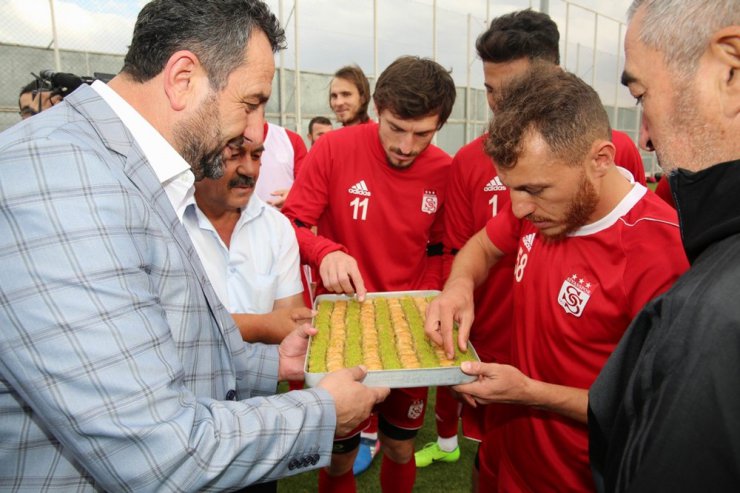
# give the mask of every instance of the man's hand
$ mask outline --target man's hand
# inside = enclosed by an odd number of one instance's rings
[[[588,390],[584,389],[553,384],[544,382],[530,378],[513,366],[493,363],[469,362],[464,362],[461,367],[462,371],[469,375],[477,375],[477,380],[471,383],[454,386],[454,390],[462,394],[467,403],[474,405],[479,404],[501,403],[525,405],[556,413],[584,424],[587,424]]]
[[[427,308],[425,327],[425,333],[436,344],[443,347],[448,358],[454,358],[453,326],[456,321],[458,325],[458,338],[457,343],[461,351],[467,351],[467,343],[474,316],[473,293],[473,283],[461,280],[457,282],[448,282],[441,294],[432,300]]]
[[[320,266],[319,271],[324,287],[331,292],[352,295],[356,293],[358,301],[363,301],[367,292],[356,261],[353,257],[341,251],[335,251],[326,255],[322,260]]]
[[[309,337],[317,334],[318,330],[312,327],[308,324],[304,324],[294,330],[283,339],[278,348],[279,359],[278,376],[278,380],[297,380],[302,381],[304,378],[304,369],[305,357],[307,350]]]
[[[513,366],[493,363],[471,362],[464,362],[461,367],[464,373],[479,377],[473,382],[452,387],[455,391],[471,397],[477,404],[503,403],[516,404],[531,404],[528,392],[530,379]]]
[[[274,191],[269,194],[276,199],[268,200],[267,203],[277,208],[277,209],[281,209],[287,199],[288,195],[290,191],[290,188],[285,189],[279,189]]]
[[[391,389],[377,387],[373,388],[367,387],[360,382],[365,376],[367,372],[363,366],[338,370],[328,374],[319,382],[318,386],[328,391],[333,397],[336,410],[337,422],[335,434],[339,436],[344,436],[353,430],[363,421],[368,418],[374,406],[383,401],[388,395]]]

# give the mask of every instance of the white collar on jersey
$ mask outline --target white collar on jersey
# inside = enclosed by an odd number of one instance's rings
[[[595,222],[585,225],[575,231],[571,232],[566,236],[585,236],[595,234],[604,230],[610,227],[631,210],[647,192],[647,188],[639,183],[636,183],[632,174],[624,168],[617,166],[617,170],[633,185],[632,189],[628,193],[610,213]]]

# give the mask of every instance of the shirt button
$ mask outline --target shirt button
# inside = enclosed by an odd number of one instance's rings
[[[237,400],[236,399],[236,391],[232,389],[230,389],[226,394],[226,400],[233,401]]]

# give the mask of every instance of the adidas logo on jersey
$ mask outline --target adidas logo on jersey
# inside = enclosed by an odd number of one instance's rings
[[[348,189],[348,192],[356,195],[367,196],[371,196],[371,192],[368,189],[364,180],[362,180],[357,183]]]
[[[527,251],[531,251],[536,234],[537,233],[530,233],[532,234],[525,235],[522,239],[523,244],[527,247]]]
[[[484,192],[499,191],[503,191],[507,188],[503,185],[498,176],[497,176],[490,180],[484,188]]]

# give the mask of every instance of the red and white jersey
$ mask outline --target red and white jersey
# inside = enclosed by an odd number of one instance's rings
[[[290,189],[300,169],[303,160],[307,154],[307,150],[302,138],[297,133],[274,124],[267,123],[264,145],[264,151],[261,158],[260,174],[254,191],[265,203],[276,199],[270,193],[282,189]]]
[[[295,226],[303,262],[318,267],[326,253],[342,249],[356,259],[368,292],[441,288],[442,256],[427,257],[427,245],[442,244],[443,230],[442,216],[451,159],[443,150],[431,145],[418,155],[412,165],[405,169],[392,168],[387,162],[379,137],[376,122],[344,128],[327,133],[313,146],[282,210]],[[309,228],[318,225],[319,235],[314,235]],[[320,285],[316,292],[323,292]]]
[[[486,226],[489,219],[508,207],[510,202],[509,191],[501,182],[491,159],[484,151],[485,134],[464,146],[454,156],[445,206],[445,246],[456,252],[476,233]],[[470,339],[482,361],[506,363],[510,362],[510,349],[513,301],[512,296],[513,270],[515,255],[511,254],[504,257],[492,268],[487,279],[475,292],[475,321],[471,330]]]
[[[676,213],[658,197],[636,183],[632,189],[611,213],[594,223],[584,226],[560,241],[547,241],[529,221],[516,219],[509,208],[490,221],[486,227],[489,238],[502,251],[518,255],[514,270],[514,329],[512,345],[512,364],[532,378],[549,383],[586,389],[590,387],[631,321],[646,302],[667,290],[689,266],[682,248]],[[526,407],[515,407],[517,418],[508,421],[503,430],[505,439],[500,466],[500,491],[548,491],[555,485],[564,492],[592,491],[594,487],[589,465],[587,426],[552,413]]]

